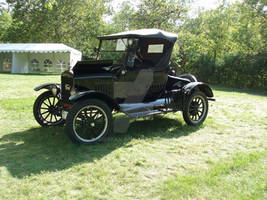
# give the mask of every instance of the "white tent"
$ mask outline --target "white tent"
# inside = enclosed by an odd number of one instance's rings
[[[81,60],[82,56],[81,52],[75,49],[70,47],[63,44],[55,43],[14,43],[12,44],[0,44],[0,72],[25,73],[60,73],[70,67],[75,66],[76,62]]]

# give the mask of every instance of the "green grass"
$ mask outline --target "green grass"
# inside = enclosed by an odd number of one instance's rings
[[[244,153],[238,153],[230,159],[223,160],[213,165],[207,170],[202,170],[196,169],[186,173],[186,175],[179,175],[170,178],[164,182],[164,186],[160,192],[163,194],[163,199],[191,199],[196,197],[199,199],[249,199],[247,200],[256,199],[266,199],[267,185],[267,150],[262,152]]]
[[[208,118],[201,127],[192,127],[185,125],[181,113],[155,116],[153,121],[140,119],[133,121],[126,133],[113,133],[109,139],[103,143],[91,146],[83,146],[72,144],[66,135],[63,127],[42,128],[35,122],[32,112],[32,106],[35,99],[41,92],[34,92],[33,88],[43,83],[60,81],[60,76],[16,75],[0,74],[0,200],[57,199],[230,199],[267,199],[267,99],[266,92],[257,92],[217,87],[213,87],[217,102],[210,102],[210,108]]]

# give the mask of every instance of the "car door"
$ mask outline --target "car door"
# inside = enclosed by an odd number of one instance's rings
[[[130,69],[128,68],[127,70],[123,70],[116,81],[114,83],[114,96],[121,99],[126,103],[137,103],[145,101],[145,97],[147,96],[148,91],[151,86],[153,82],[153,73],[151,70],[145,69],[138,70],[134,69]]]

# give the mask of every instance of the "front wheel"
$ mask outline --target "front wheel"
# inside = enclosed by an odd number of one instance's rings
[[[208,112],[208,101],[206,96],[203,92],[199,91],[195,91],[187,98],[185,103],[184,106],[183,113],[183,117],[185,121],[188,125],[199,125],[203,123],[207,116]]]
[[[62,117],[60,106],[59,98],[57,96],[53,96],[53,95],[51,91],[46,91],[39,95],[35,101],[33,108],[33,110],[34,116],[37,122],[42,126],[52,126],[59,125],[64,123],[64,119]]]
[[[112,116],[111,111],[107,104],[102,101],[95,99],[89,99],[81,102],[77,102],[69,112],[67,116],[66,123],[67,134],[74,143],[91,144],[101,141],[111,132],[112,128]]]

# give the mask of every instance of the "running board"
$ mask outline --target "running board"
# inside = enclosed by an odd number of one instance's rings
[[[149,116],[157,114],[162,114],[163,112],[158,110],[155,110],[151,111],[138,112],[134,113],[126,113],[129,117],[134,118],[140,118]]]
[[[163,98],[152,102],[144,103],[127,103],[119,104],[120,108],[120,112],[121,111],[125,113],[131,113],[142,112],[154,110],[161,108],[164,108],[166,106],[166,102],[165,98]]]
[[[167,100],[164,98],[151,102],[145,103],[134,103],[120,104],[120,111],[126,114],[131,117],[136,118],[149,116],[151,115],[164,113],[168,112],[169,109],[167,109],[166,104],[168,102],[169,105],[172,102],[171,99],[167,99]]]

